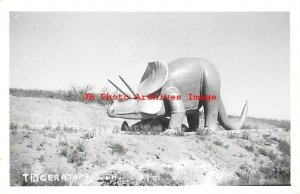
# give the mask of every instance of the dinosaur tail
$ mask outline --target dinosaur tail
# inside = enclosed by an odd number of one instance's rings
[[[247,116],[248,108],[248,102],[246,101],[242,112],[238,122],[234,122],[234,123],[230,121],[227,114],[225,109],[221,97],[219,100],[218,121],[222,127],[223,127],[227,130],[237,130],[242,128],[245,122]]]

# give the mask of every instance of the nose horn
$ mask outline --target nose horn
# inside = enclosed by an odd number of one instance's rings
[[[114,109],[111,105],[109,108],[108,106],[107,113],[109,117],[114,117],[115,116],[114,111]]]

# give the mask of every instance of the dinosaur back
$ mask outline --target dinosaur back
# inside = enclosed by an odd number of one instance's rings
[[[168,79],[162,89],[162,94],[168,87],[175,87],[179,89],[186,110],[197,109],[200,107],[199,101],[195,100],[189,100],[189,94],[199,95],[202,94],[202,89],[204,77],[204,72],[205,64],[209,62],[202,59],[188,58],[183,58],[172,61],[168,64],[169,70],[169,74]]]

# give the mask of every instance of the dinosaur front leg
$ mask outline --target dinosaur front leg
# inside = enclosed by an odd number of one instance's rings
[[[181,128],[183,119],[185,115],[185,112],[175,112],[177,113],[172,113],[170,119],[170,123],[169,121],[168,129],[164,132],[167,134],[182,134],[182,132]]]
[[[168,129],[163,133],[168,134],[182,134],[181,128],[184,116],[185,116],[185,110],[184,105],[182,99],[177,99],[176,97],[181,95],[178,89],[174,87],[171,87],[166,90],[165,89],[165,94],[169,96],[170,97],[167,102],[168,102],[169,105],[171,110],[170,123],[169,121]],[[175,99],[173,98],[172,100],[172,96],[175,96]]]

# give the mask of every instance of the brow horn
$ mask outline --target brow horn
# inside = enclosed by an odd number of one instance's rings
[[[127,87],[133,95],[135,98],[136,95],[133,90],[121,76],[119,76],[119,77]]]
[[[112,80],[107,79],[110,83],[122,93],[126,96],[130,98],[130,95],[129,95],[121,89],[115,84],[111,81]]]

